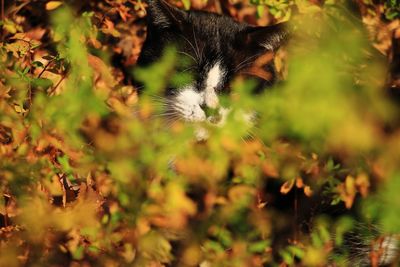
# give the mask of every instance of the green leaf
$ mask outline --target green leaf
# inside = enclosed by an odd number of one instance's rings
[[[302,259],[305,253],[304,250],[299,247],[295,246],[290,246],[286,249],[289,251],[294,255],[299,258]]]
[[[254,253],[261,253],[265,252],[266,248],[269,246],[270,242],[266,240],[261,240],[263,241],[260,241],[250,244],[248,248],[248,251]]]
[[[69,163],[69,159],[68,156],[64,155],[65,156],[59,157],[57,158],[58,162],[59,162],[62,168],[65,173],[71,173],[72,171],[72,169]]]
[[[22,75],[26,75],[30,70],[30,67],[29,66],[27,67],[22,71]]]
[[[75,251],[72,251],[72,257],[76,260],[81,260],[84,256],[84,247],[82,246],[78,246]]]
[[[257,17],[260,18],[263,16],[265,10],[265,6],[263,5],[257,5]]]
[[[53,82],[49,79],[45,78],[35,78],[31,80],[32,84],[36,87],[40,87],[46,89],[52,86],[53,86]]]
[[[44,67],[43,63],[39,61],[33,61],[32,64],[33,66],[38,67]]]
[[[388,9],[385,13],[385,17],[389,20],[393,20],[399,17],[400,17],[400,15],[399,11],[391,9]]]
[[[3,23],[3,29],[4,29],[10,33],[14,34],[15,33],[19,30],[19,26],[14,23],[13,21],[6,19],[2,21]]]

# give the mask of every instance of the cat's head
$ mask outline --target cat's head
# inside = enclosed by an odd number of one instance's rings
[[[190,70],[193,75],[193,81],[179,88],[168,88],[166,95],[169,114],[177,115],[187,121],[202,121],[207,120],[206,109],[219,109],[219,95],[228,91],[228,85],[233,77],[248,67],[258,58],[265,53],[273,51],[278,48],[287,35],[286,26],[280,24],[264,27],[255,27],[243,23],[239,23],[228,17],[201,11],[184,11],[172,6],[163,0],[149,1],[148,34],[138,61],[139,66],[145,66],[157,61],[167,46],[173,44],[177,49],[179,57],[185,58],[191,62]]]

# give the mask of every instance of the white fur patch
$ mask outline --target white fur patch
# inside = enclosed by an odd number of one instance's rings
[[[223,71],[221,69],[220,64],[218,61],[209,71],[207,75],[206,84],[206,88],[216,88],[222,79],[223,75]]]
[[[395,236],[391,235],[384,237],[383,240],[374,246],[374,250],[379,253],[381,253],[379,260],[379,265],[388,265],[394,262],[399,251],[398,240]]]
[[[195,137],[197,141],[204,141],[208,139],[209,137],[209,132],[205,128],[200,126],[195,129]]]
[[[180,91],[175,98],[176,102],[173,107],[174,107],[175,111],[179,113],[185,120],[194,122],[195,121],[204,121],[206,118],[206,113],[202,110],[201,106],[204,102],[204,97],[202,93],[195,91],[193,87],[189,86]]]
[[[219,104],[219,99],[215,89],[222,81],[224,77],[225,73],[221,67],[221,63],[217,61],[217,63],[213,65],[207,74],[204,86],[202,92],[198,92],[193,86],[187,86],[180,90],[175,97],[175,102],[173,106],[174,111],[183,117],[187,121],[195,122],[202,121],[206,121],[206,115],[204,111],[201,107],[204,103],[207,107],[214,109],[218,108]]]
[[[219,104],[219,100],[217,95],[215,91],[215,88],[220,84],[223,79],[225,74],[223,70],[221,68],[220,62],[217,62],[209,71],[207,75],[207,78],[205,84],[204,97],[205,103],[208,107],[213,108],[217,108]]]

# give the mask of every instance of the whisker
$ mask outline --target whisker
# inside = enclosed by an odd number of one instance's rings
[[[158,100],[162,99],[166,99],[165,97],[158,95],[150,94],[146,92],[144,92],[143,95],[144,95],[156,100],[156,99]]]
[[[185,36],[181,34],[180,36],[184,38],[192,48],[194,52],[195,53],[198,60],[196,60],[196,62],[200,59],[198,54],[197,53],[197,52],[194,46]]]
[[[180,72],[183,73],[195,68],[195,66],[190,66],[192,67],[187,68]]]
[[[234,70],[235,72],[244,68],[252,64],[252,60],[250,57],[248,60],[244,61],[237,66]]]
[[[148,94],[148,96],[150,96],[156,103],[157,104],[173,105],[175,103],[174,100],[164,97],[155,95],[152,95]]]
[[[191,58],[197,63],[199,61],[191,55],[187,53],[182,51],[178,51],[179,54],[182,54],[187,56]]]
[[[135,92],[137,93],[143,89],[144,89],[145,85],[136,86],[134,83],[132,86],[133,87]]]
[[[179,111],[183,113],[185,111],[184,108],[180,107],[175,107],[177,106],[173,107],[173,109],[174,109],[179,112]]]
[[[198,46],[197,39],[195,34],[194,25],[192,25],[192,29],[195,43],[197,49],[197,53],[199,60],[200,58],[200,51]]]
[[[181,117],[177,115],[172,115],[168,117],[165,119],[165,122],[174,122],[180,119],[181,119]]]
[[[263,53],[258,53],[254,55],[246,58],[240,63],[236,66],[235,71],[235,72],[244,67],[252,63],[251,61],[255,58],[261,55]]]
[[[152,103],[152,106],[159,108],[170,108],[170,104],[166,103]]]
[[[153,114],[154,117],[165,117],[174,115],[178,115],[181,113],[175,112],[162,112],[164,113],[157,114]]]
[[[161,99],[153,99],[154,102],[155,100],[155,104],[172,104],[175,103],[171,100]]]
[[[246,144],[249,144],[247,140],[243,137],[240,137],[242,141]]]
[[[250,130],[249,131],[250,136],[254,139],[252,140],[256,140],[260,142],[263,146],[267,146],[265,142],[259,137],[260,136]]]
[[[165,124],[167,128],[170,128],[173,124],[181,119],[180,117],[173,117],[169,118],[169,119],[165,121]]]

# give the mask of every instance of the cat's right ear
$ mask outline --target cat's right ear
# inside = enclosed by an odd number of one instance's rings
[[[289,26],[287,21],[283,23],[277,24],[269,26],[260,27],[256,27],[250,26],[243,31],[239,37],[241,43],[244,47],[253,51],[265,50],[269,51],[273,51],[280,47],[284,43],[288,36],[289,32]]]
[[[186,12],[175,7],[163,0],[150,0],[149,3],[148,16],[149,14],[149,22],[154,26],[160,28],[179,28],[187,18],[187,12]]]

